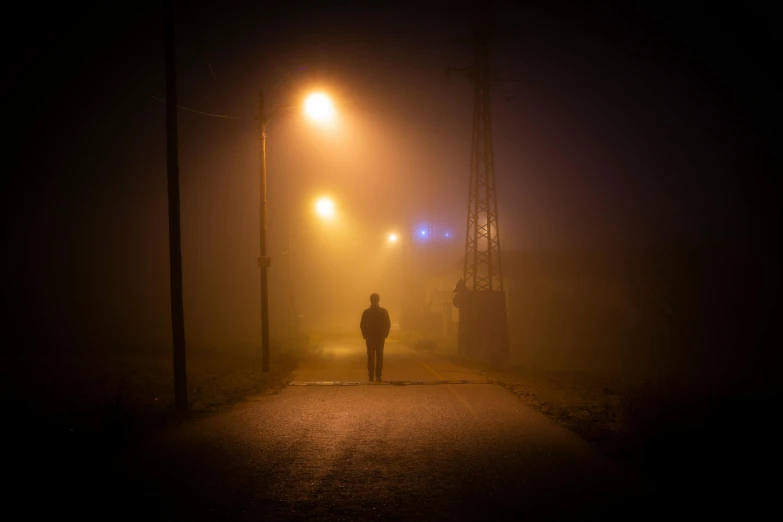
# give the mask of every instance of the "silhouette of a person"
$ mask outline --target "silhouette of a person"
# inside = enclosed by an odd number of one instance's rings
[[[368,372],[369,380],[373,382],[373,375],[376,382],[382,382],[383,354],[385,340],[388,336],[391,328],[390,318],[387,310],[379,306],[379,296],[376,292],[370,295],[371,306],[364,310],[361,318],[360,327],[363,337],[366,341],[368,361]]]

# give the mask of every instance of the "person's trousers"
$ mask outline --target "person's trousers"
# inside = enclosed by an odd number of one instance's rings
[[[371,381],[374,376],[378,378],[382,378],[383,361],[384,339],[374,340],[366,339],[368,363],[368,375]]]

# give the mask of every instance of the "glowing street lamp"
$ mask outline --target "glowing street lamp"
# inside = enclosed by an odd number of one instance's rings
[[[330,199],[326,197],[323,197],[316,201],[315,206],[315,211],[321,218],[326,219],[333,219],[336,213],[335,206],[334,202]]]
[[[329,97],[323,93],[314,93],[306,98],[304,108],[307,115],[314,120],[323,123],[332,121],[335,115],[335,111],[332,103]]]
[[[268,116],[265,112],[265,103],[263,91],[259,91],[259,114],[258,118],[259,128],[260,180],[259,192],[260,208],[260,255],[258,259],[258,265],[261,271],[260,287],[261,291],[261,317],[262,371],[265,373],[269,371],[270,340],[269,331],[268,290],[268,269],[271,264],[267,249],[267,183],[266,160],[266,130],[269,116],[278,111],[286,109],[302,108],[302,105],[280,107],[272,111]],[[322,93],[316,93],[306,99],[303,107],[307,115],[314,120],[324,123],[333,120],[335,113],[334,108],[329,97]],[[325,217],[332,217],[334,213],[334,204],[323,203],[319,214]]]
[[[388,236],[388,241],[391,245],[392,244],[396,243],[399,239],[398,235],[395,233],[390,233]]]

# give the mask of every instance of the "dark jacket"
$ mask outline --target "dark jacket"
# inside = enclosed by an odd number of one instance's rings
[[[370,307],[363,312],[360,324],[360,328],[364,339],[376,340],[385,339],[389,334],[391,326],[390,318],[386,309],[381,307]]]

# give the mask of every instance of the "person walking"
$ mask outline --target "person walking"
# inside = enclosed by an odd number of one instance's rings
[[[366,341],[368,362],[368,373],[369,381],[373,381],[374,376],[376,382],[382,382],[383,358],[383,353],[385,340],[389,334],[391,326],[390,318],[387,310],[379,306],[379,294],[373,293],[370,297],[371,306],[363,311],[360,323],[360,327],[363,337]]]

